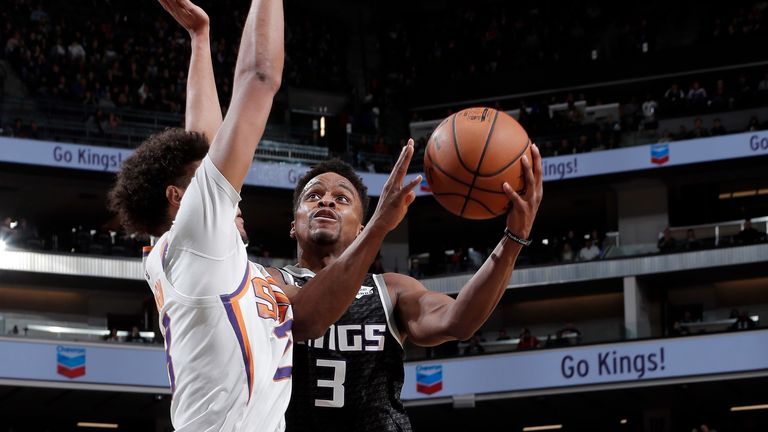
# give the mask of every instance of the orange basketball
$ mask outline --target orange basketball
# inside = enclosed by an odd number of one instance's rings
[[[525,130],[514,118],[503,112],[491,108],[475,107],[463,110],[444,119],[433,132],[428,142],[424,158],[425,174],[433,194],[439,203],[453,214],[469,219],[489,219],[506,214],[511,203],[501,187],[506,181],[520,194],[526,186],[521,158],[525,153],[531,162],[531,143]]]

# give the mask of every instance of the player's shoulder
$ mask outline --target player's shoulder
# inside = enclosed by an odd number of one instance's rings
[[[384,282],[388,290],[393,297],[396,298],[404,294],[427,290],[426,287],[416,279],[408,275],[401,274],[399,273],[389,272],[378,275]]]

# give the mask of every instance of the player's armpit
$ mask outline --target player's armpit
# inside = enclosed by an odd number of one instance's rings
[[[292,285],[286,282],[282,272],[274,267],[266,267],[264,268],[274,280],[275,285],[281,288],[287,297],[288,295],[288,299],[292,299],[301,288],[297,287],[296,285]]]

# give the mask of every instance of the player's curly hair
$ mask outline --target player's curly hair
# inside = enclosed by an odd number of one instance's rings
[[[299,179],[294,190],[293,199],[293,212],[295,213],[299,206],[301,195],[308,182],[319,175],[329,172],[335,173],[349,180],[357,191],[361,201],[363,221],[367,216],[370,199],[367,192],[367,187],[363,182],[362,178],[357,174],[351,165],[339,159],[336,158],[321,162],[312,168]]]
[[[202,160],[208,150],[208,142],[204,134],[173,128],[153,135],[146,139],[138,149],[123,162],[115,184],[108,194],[109,209],[118,214],[122,224],[129,232],[159,236],[169,229],[171,222],[168,217],[169,202],[166,197],[166,188],[170,185],[181,187],[187,187],[191,179],[190,164]]]

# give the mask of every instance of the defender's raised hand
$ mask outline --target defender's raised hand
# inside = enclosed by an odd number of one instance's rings
[[[534,143],[531,150],[532,161],[528,160],[527,156],[522,156],[522,161],[525,180],[525,189],[522,195],[515,192],[509,184],[505,182],[502,187],[512,204],[506,220],[507,227],[511,233],[524,239],[529,239],[532,226],[543,196],[543,180],[542,159],[538,148]]]
[[[421,174],[404,185],[402,185],[414,152],[414,143],[412,139],[409,139],[408,144],[404,146],[398,159],[384,186],[375,211],[370,222],[372,224],[380,224],[388,231],[394,229],[402,220],[407,212],[407,208],[414,200],[416,196],[414,189],[421,181],[422,177]]]
[[[208,30],[209,26],[209,18],[204,10],[188,0],[158,0],[164,9],[183,27],[192,35]]]

